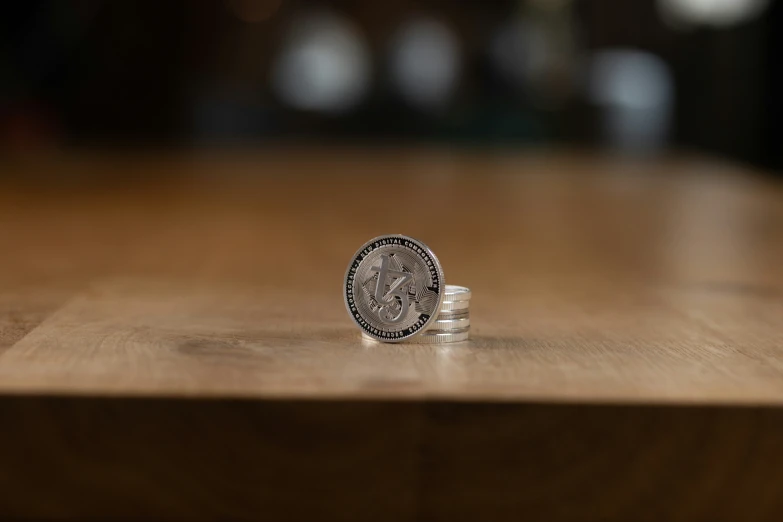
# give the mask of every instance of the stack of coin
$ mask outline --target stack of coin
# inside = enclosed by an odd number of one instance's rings
[[[438,259],[428,247],[418,240],[398,234],[377,237],[364,244],[352,257],[345,274],[343,292],[346,309],[364,337],[379,342],[447,343],[468,340],[470,327],[469,304],[471,293],[468,288],[444,284],[443,270]]]
[[[438,315],[428,330],[411,339],[407,342],[423,344],[434,344],[464,341],[469,339],[470,324],[469,307],[471,292],[469,288],[455,285],[445,285],[444,300],[441,305]],[[363,332],[362,337],[369,340],[375,340]]]
[[[423,333],[411,339],[411,342],[428,344],[464,341],[468,339],[470,328],[469,305],[471,294],[470,289],[460,286],[446,285],[444,298],[438,316],[429,329]]]

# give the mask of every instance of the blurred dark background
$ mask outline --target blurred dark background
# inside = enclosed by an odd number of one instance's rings
[[[631,155],[652,155],[673,149],[708,153],[778,171],[783,167],[783,82],[781,78],[783,5],[771,0],[696,0],[360,1],[250,0],[147,2],[86,0],[8,2],[0,18],[0,151],[65,147],[262,146],[285,141],[308,143],[344,142],[377,145],[419,143],[472,147],[545,145],[600,148]]]

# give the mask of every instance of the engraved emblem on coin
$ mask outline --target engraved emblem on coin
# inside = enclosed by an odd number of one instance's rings
[[[345,303],[349,313],[358,326],[369,336],[384,341],[402,341],[426,329],[436,317],[445,291],[442,268],[433,253],[421,242],[405,236],[391,235],[376,238],[364,245],[353,258],[346,273],[345,282]]]

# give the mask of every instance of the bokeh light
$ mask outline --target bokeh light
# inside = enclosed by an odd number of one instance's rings
[[[724,27],[748,21],[760,15],[768,6],[770,0],[658,0],[658,8],[663,19],[676,27],[702,24],[717,27]]]
[[[292,23],[273,69],[272,85],[278,97],[293,108],[330,113],[344,112],[361,102],[367,91],[370,83],[371,62],[367,45],[353,25],[346,19],[329,11],[302,15]]]
[[[418,18],[406,22],[398,31],[392,40],[390,65],[392,82],[402,97],[414,106],[424,109],[435,109],[446,105],[457,88],[460,71],[460,52],[458,40],[452,30],[442,22],[432,18]]]

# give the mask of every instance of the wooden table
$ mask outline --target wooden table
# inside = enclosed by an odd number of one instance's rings
[[[624,160],[552,152],[338,151],[283,149],[276,152],[199,155],[77,155],[5,160],[0,166],[0,477],[0,519],[89,520],[517,520],[780,520],[783,515],[783,189],[755,172],[700,159]],[[384,233],[403,233],[422,239],[440,256],[448,282],[473,288],[471,341],[441,346],[363,344],[343,306],[340,287],[349,258],[363,241]]]

